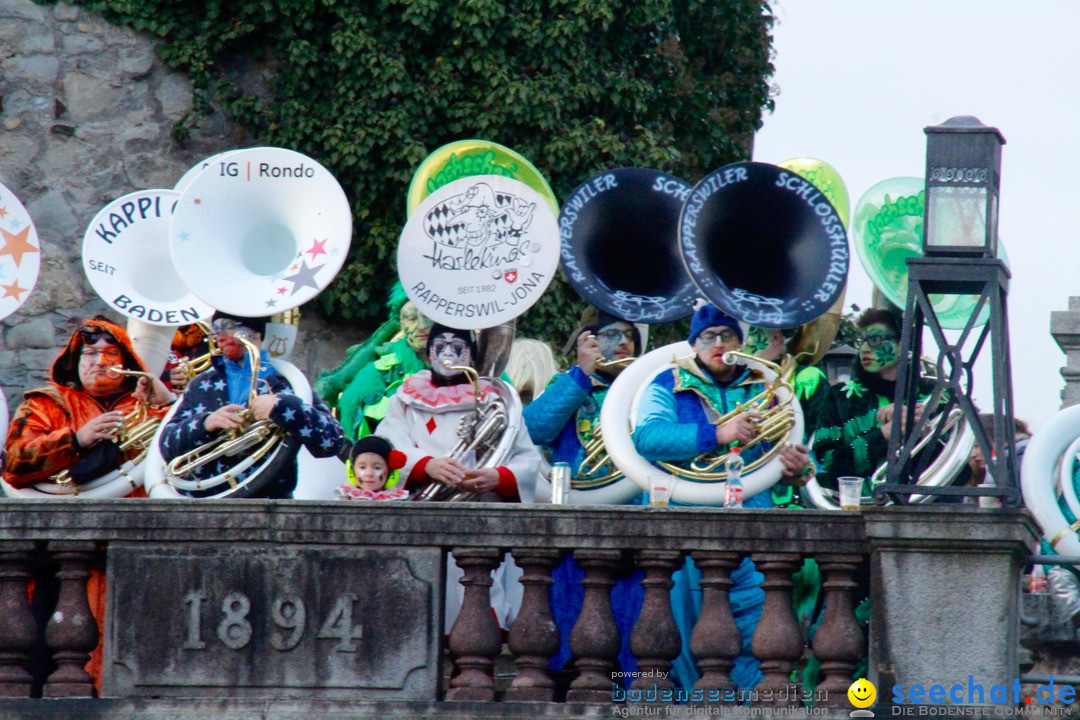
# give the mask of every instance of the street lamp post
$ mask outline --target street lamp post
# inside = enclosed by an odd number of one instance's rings
[[[904,422],[893,422],[888,454],[889,465],[886,483],[876,490],[901,503],[909,503],[913,495],[972,495],[1001,498],[1009,505],[1019,504],[1006,302],[1010,272],[997,255],[997,228],[1001,149],[1005,141],[998,129],[983,125],[977,118],[962,115],[926,129],[927,151],[923,257],[908,258],[909,282],[895,397],[897,407],[903,407]],[[933,461],[934,452],[916,452],[920,439],[932,433],[931,449],[944,434],[936,418],[960,411],[982,449],[992,483],[977,487],[930,487],[916,484]],[[988,340],[992,355],[994,440],[992,444],[980,422],[972,396],[974,361]],[[947,339],[930,299],[931,294],[979,296],[971,315],[955,342]],[[928,328],[938,347],[937,376],[928,396],[919,394],[923,328]],[[923,414],[916,420],[916,405],[923,401]],[[970,339],[974,342],[965,357],[965,347]]]

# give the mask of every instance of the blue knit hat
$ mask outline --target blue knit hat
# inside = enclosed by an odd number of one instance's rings
[[[743,339],[743,333],[738,321],[711,304],[707,304],[696,310],[692,318],[688,341],[692,346],[700,334],[707,329],[713,327],[731,327],[738,335],[740,343]]]

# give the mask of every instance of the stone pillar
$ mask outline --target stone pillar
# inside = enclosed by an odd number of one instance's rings
[[[1073,296],[1068,299],[1069,310],[1065,311],[1055,311],[1051,313],[1050,328],[1051,334],[1066,356],[1066,365],[1060,370],[1065,383],[1061,395],[1061,409],[1080,403],[1080,297]]]
[[[46,680],[43,690],[44,697],[89,697],[93,695],[93,679],[84,669],[99,640],[98,626],[90,610],[87,593],[87,581],[97,557],[97,545],[92,542],[52,541],[47,547],[59,567],[57,574],[60,584],[57,606],[46,626],[46,642],[58,667]]]
[[[802,656],[805,646],[805,639],[802,628],[795,619],[791,604],[792,576],[801,566],[801,557],[793,553],[770,553],[753,555],[756,568],[765,576],[761,586],[765,592],[764,608],[752,639],[751,648],[754,655],[760,662],[760,668],[765,677],[756,687],[759,699],[754,705],[776,707],[801,705],[798,691],[793,692],[790,677],[796,663]],[[772,700],[761,699],[761,694],[772,690]]]
[[[621,556],[620,551],[602,550],[579,550],[574,553],[575,560],[585,573],[582,583],[585,591],[581,613],[571,633],[570,645],[580,675],[572,681],[567,694],[567,702],[612,702],[612,674],[616,664],[620,643],[610,604],[610,592],[614,582],[613,578]]]
[[[2,542],[0,546],[0,697],[30,697],[33,680],[26,667],[37,640],[36,625],[31,611],[27,593],[34,542]]]
[[[682,553],[667,551],[641,551],[637,554],[639,565],[646,575],[643,581],[644,597],[641,612],[631,634],[631,650],[638,659],[638,668],[642,675],[633,681],[632,688],[646,689],[652,686],[672,688],[674,684],[668,676],[674,660],[681,650],[681,637],[672,612],[670,594],[673,585],[672,573],[681,566]]]
[[[450,633],[448,645],[458,673],[451,681],[446,700],[491,701],[495,697],[493,673],[495,658],[501,650],[501,631],[491,607],[490,590],[493,583],[492,572],[501,562],[503,553],[497,549],[456,549],[451,553],[464,574],[460,582],[465,587],[461,609]]]
[[[824,579],[823,586],[826,595],[824,617],[814,636],[813,643],[814,654],[821,661],[822,679],[815,691],[816,696],[820,690],[824,698],[819,704],[837,707],[848,707],[847,693],[855,668],[866,649],[865,637],[854,616],[855,599],[854,593],[858,585],[854,577],[864,559],[857,555],[818,555],[817,560]]]
[[[893,506],[863,509],[871,556],[871,594],[872,606],[869,680],[879,688],[943,685],[978,683],[988,687],[1018,676],[1019,586],[1021,572],[1041,533],[1027,510],[978,510],[960,513],[947,506]]]
[[[558,561],[561,554],[556,550],[513,549],[512,555],[523,571],[521,582],[524,587],[521,607],[515,620],[509,631],[508,647],[515,656],[517,673],[506,693],[506,700],[549,702],[554,701],[555,685],[547,670],[551,656],[558,652],[560,641],[559,632],[551,612],[548,589],[552,582],[551,571]]]
[[[696,566],[702,573],[701,584],[703,591],[703,599],[701,613],[691,635],[691,650],[698,663],[702,676],[695,684],[695,688],[706,689],[735,690],[737,686],[731,679],[729,674],[736,658],[741,652],[741,637],[730,606],[729,592],[733,582],[730,577],[732,571],[739,566],[741,559],[737,553],[709,552],[701,551],[693,553],[693,559]]]

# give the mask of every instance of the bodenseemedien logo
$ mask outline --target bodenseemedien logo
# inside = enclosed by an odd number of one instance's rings
[[[876,688],[871,682],[864,678],[860,678],[849,687],[847,695],[850,703],[857,709],[848,714],[851,717],[875,717],[874,712],[865,709],[874,704],[877,696]]]

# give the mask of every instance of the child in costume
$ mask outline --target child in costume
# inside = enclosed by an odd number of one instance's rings
[[[392,474],[395,485],[400,468],[405,464],[405,455],[394,449],[391,443],[381,436],[369,435],[352,444],[349,455],[349,482],[338,487],[338,494],[344,499],[367,500],[375,501],[408,499],[410,493],[401,486],[386,488]]]

